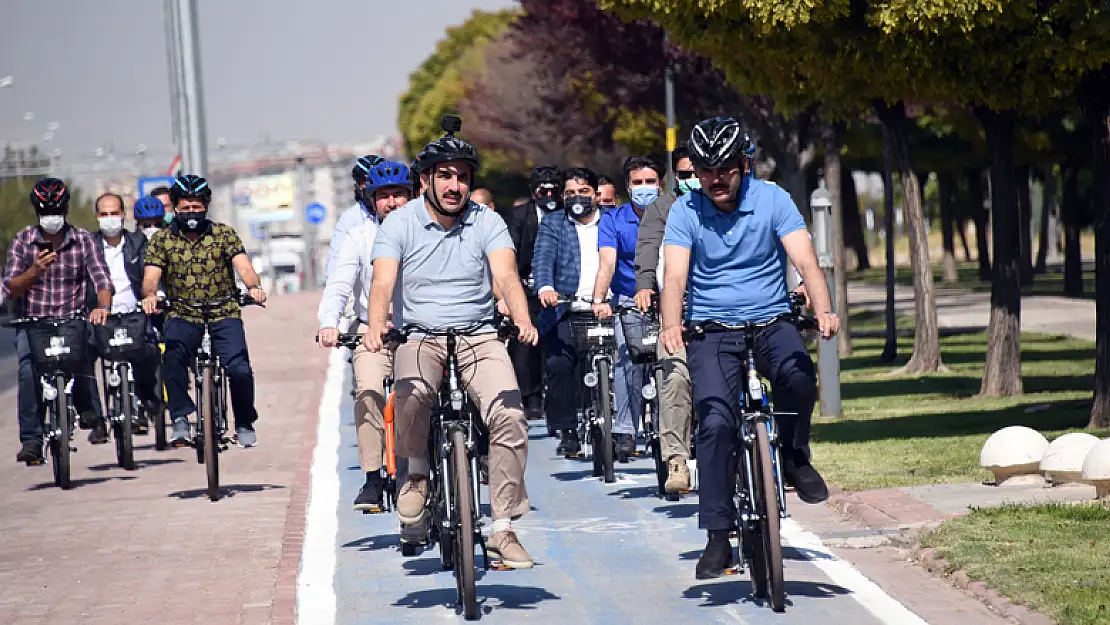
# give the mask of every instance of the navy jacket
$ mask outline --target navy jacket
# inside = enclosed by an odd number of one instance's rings
[[[532,264],[535,280],[536,293],[542,286],[551,286],[561,295],[574,294],[578,288],[581,265],[580,248],[576,228],[564,209],[545,215],[540,223],[534,249]],[[566,310],[565,304],[555,307],[541,309],[539,333],[544,334],[555,326]]]

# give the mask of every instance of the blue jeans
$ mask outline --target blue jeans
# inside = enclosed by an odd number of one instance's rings
[[[614,375],[613,386],[616,404],[614,414],[613,433],[635,435],[642,415],[643,366],[631,362],[621,322],[620,315],[614,314],[613,319],[618,358],[614,364]],[[624,296],[614,296],[614,306],[628,304],[632,298]]]
[[[696,442],[699,483],[699,527],[709,530],[735,529],[732,486],[733,465],[731,457],[735,448],[741,398],[746,386],[743,361],[745,350],[743,332],[706,333],[703,340],[691,342],[686,349],[692,388],[692,396],[700,419]],[[816,400],[816,376],[814,366],[800,333],[792,324],[781,321],[756,331],[754,350],[757,371],[771,382],[774,411],[796,413],[797,416],[777,416],[782,455],[804,454],[808,446],[811,414]]]
[[[231,402],[236,426],[249,426],[258,418],[254,406],[254,378],[249,359],[243,324],[240,319],[224,319],[209,324],[213,353],[220,361],[229,379]],[[202,339],[204,326],[177,318],[168,318],[164,324],[165,342],[165,352],[163,358],[163,376],[167,394],[170,414],[173,419],[187,417],[197,410],[189,391],[189,374]]]
[[[18,413],[19,435],[21,443],[41,439],[43,434],[43,425],[44,413],[41,396],[42,389],[39,374],[35,369],[26,330],[18,327],[15,336],[15,345],[19,361],[18,382]],[[74,405],[79,413],[94,412],[98,418],[103,418],[103,409],[93,367],[94,358],[90,358],[86,366],[74,374],[73,397]],[[94,354],[90,333],[89,355]]]

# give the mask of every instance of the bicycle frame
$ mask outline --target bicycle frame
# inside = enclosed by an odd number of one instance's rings
[[[203,382],[205,369],[210,369],[212,373],[213,395],[213,414],[217,429],[216,435],[220,443],[220,449],[224,450],[225,436],[227,431],[226,406],[227,381],[219,357],[213,354],[209,327],[210,323],[206,318],[203,324],[203,333],[200,347],[195,358],[193,370],[194,382],[195,404],[198,408],[198,415],[203,396]],[[203,421],[198,418],[197,423],[197,441],[198,459],[203,458]]]

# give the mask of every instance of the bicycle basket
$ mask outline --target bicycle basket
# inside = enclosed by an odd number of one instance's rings
[[[659,327],[658,316],[653,312],[643,313],[637,310],[627,310],[620,313],[620,318],[624,337],[631,361],[640,364],[654,361],[656,357],[656,348],[658,343]]]
[[[571,325],[575,348],[579,352],[612,351],[615,347],[615,330],[611,321],[602,321],[590,314],[572,314],[570,321]]]
[[[27,337],[34,365],[41,371],[59,370],[71,372],[85,365],[87,357],[88,325],[82,318],[58,322],[44,321],[27,327]]]
[[[147,326],[147,316],[141,312],[133,312],[128,314],[110,316],[105,325],[94,327],[94,334],[98,350],[103,359],[117,361],[131,361],[139,359],[143,354],[145,347],[145,337]]]

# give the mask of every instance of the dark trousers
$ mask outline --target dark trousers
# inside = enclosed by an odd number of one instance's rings
[[[42,426],[44,417],[41,395],[42,388],[39,379],[40,372],[36,372],[25,329],[17,329],[15,336],[16,351],[19,359],[18,386],[18,417],[20,441],[24,442],[41,439],[43,432]],[[86,366],[74,373],[73,398],[75,408],[82,414],[94,412],[99,419],[104,415],[93,367],[94,360],[90,359]],[[89,354],[93,353],[90,339]]]
[[[230,385],[231,402],[236,426],[251,425],[258,417],[254,407],[254,378],[249,359],[243,324],[240,319],[225,319],[209,324],[213,352],[227,373]],[[163,374],[171,418],[188,417],[197,410],[189,391],[189,373],[202,339],[204,326],[177,318],[168,318],[165,323],[165,351],[163,361]]]
[[[146,338],[148,342],[141,358],[133,362],[131,367],[135,385],[135,395],[140,401],[147,402],[162,401],[162,396],[160,390],[157,386],[157,373],[160,366],[160,352],[155,337],[151,335]]]
[[[557,430],[568,430],[577,428],[577,411],[585,403],[587,396],[582,382],[584,361],[575,349],[571,321],[572,315],[592,313],[572,313],[564,316],[545,336],[547,393],[545,399],[545,412],[549,428]]]
[[[687,348],[693,400],[700,418],[696,441],[699,482],[699,527],[709,530],[734,529],[732,454],[735,450],[741,394],[746,388],[743,360],[745,347],[743,332],[707,333],[703,340],[691,342]],[[805,453],[809,439],[811,414],[816,398],[816,377],[813,363],[798,330],[788,322],[779,322],[757,331],[754,349],[757,371],[771,382],[774,411],[794,413],[798,416],[780,416],[776,420],[783,455]]]
[[[543,397],[544,384],[543,371],[543,344],[533,346],[517,341],[511,341],[508,347],[509,353],[526,408],[534,407],[539,408]],[[528,301],[531,320],[534,327],[539,327],[539,316],[540,304],[538,298],[529,295]]]

